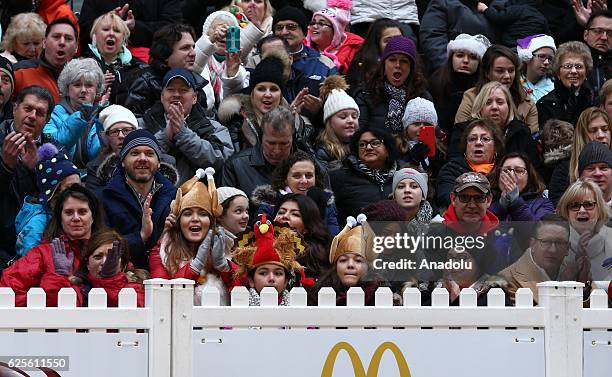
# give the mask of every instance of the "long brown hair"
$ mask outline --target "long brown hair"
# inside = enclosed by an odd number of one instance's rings
[[[163,262],[167,271],[171,275],[175,274],[180,268],[181,262],[189,261],[195,257],[197,249],[186,240],[182,232],[180,224],[180,218],[184,211],[182,211],[177,218],[176,223],[174,226],[164,231],[162,238],[166,238],[165,249],[166,258]],[[214,229],[216,222],[216,218],[207,212],[206,213],[210,220],[209,229]]]

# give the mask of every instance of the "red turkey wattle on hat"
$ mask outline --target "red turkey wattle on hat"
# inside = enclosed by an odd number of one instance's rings
[[[284,267],[280,259],[279,253],[273,248],[274,238],[274,231],[273,224],[266,220],[266,216],[265,212],[262,216],[261,222],[254,227],[255,238],[257,249],[253,256],[252,265],[255,267],[268,263],[278,264]]]

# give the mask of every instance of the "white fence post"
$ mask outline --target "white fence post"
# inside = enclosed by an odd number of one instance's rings
[[[188,279],[175,279],[171,281],[172,287],[172,370],[171,376],[176,377],[189,376],[193,376],[193,346],[192,341],[193,331],[192,320],[194,300],[194,289],[195,281]]]
[[[162,279],[151,279],[144,282],[145,290],[145,306],[150,309],[150,313],[149,350],[149,377],[166,377],[171,376],[171,363],[172,341],[171,336],[172,316],[172,296],[171,287],[168,280]]]
[[[582,313],[583,291],[584,284],[575,282],[544,282],[538,284],[540,305],[545,308],[545,339],[546,377],[580,377],[583,373],[583,342]]]

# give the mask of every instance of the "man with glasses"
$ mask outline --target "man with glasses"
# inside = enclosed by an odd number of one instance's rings
[[[587,178],[593,180],[601,190],[604,198],[612,212],[612,151],[604,144],[598,141],[592,141],[585,146],[580,154],[578,162],[578,169],[579,177],[583,179]]]
[[[602,10],[604,11],[593,12],[588,21],[585,28],[583,37],[585,42],[589,46],[593,60],[593,69],[588,76],[587,79],[596,94],[597,94],[606,80],[612,78],[612,12],[609,10]]]
[[[562,218],[555,214],[546,214],[535,225],[535,230],[529,242],[529,247],[517,261],[500,272],[500,275],[508,281],[507,289],[513,303],[515,302],[515,293],[520,288],[529,288],[533,291],[534,304],[538,303],[538,294],[537,283],[552,280],[559,280],[562,270],[564,258],[568,255],[569,247],[569,224]]]
[[[521,67],[521,83],[524,88],[529,94],[534,102],[536,102],[554,89],[554,84],[552,80],[550,68],[552,64],[556,50],[555,40],[550,36],[542,34],[527,37],[517,40],[517,50],[519,58],[523,63]]]
[[[286,40],[289,45],[290,51],[293,58],[293,62],[292,66],[303,73],[308,78],[318,81],[322,81],[330,75],[338,74],[335,65],[331,59],[321,54],[317,51],[303,44],[303,41],[307,33],[308,24],[308,20],[304,12],[297,8],[289,6],[285,6],[276,12],[273,19],[273,30],[274,34]]]

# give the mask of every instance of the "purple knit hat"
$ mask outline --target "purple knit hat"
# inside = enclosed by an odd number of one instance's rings
[[[416,64],[416,47],[413,41],[409,38],[402,36],[395,36],[388,42],[383,52],[381,60],[383,63],[391,54],[402,54],[407,56],[411,61],[411,65],[413,68]]]

